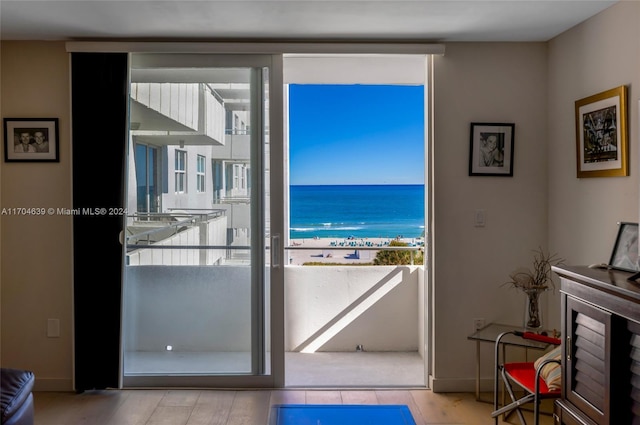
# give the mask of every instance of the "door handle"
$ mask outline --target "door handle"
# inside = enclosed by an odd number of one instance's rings
[[[275,268],[280,268],[280,236],[281,235],[277,234],[272,236],[271,241],[271,266]]]

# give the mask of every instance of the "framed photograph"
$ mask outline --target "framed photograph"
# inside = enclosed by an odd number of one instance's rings
[[[639,228],[638,223],[624,222],[620,222],[618,232],[609,263],[609,267],[614,269],[633,272],[639,271],[640,267],[638,255],[638,244]]]
[[[575,106],[577,161],[577,178],[602,177],[629,176],[627,128],[626,86],[621,86],[616,88],[576,101]]]
[[[509,123],[471,123],[470,140],[469,176],[513,176],[514,140],[514,132],[515,124]]]
[[[59,162],[59,153],[58,118],[4,118],[4,156],[5,162]]]

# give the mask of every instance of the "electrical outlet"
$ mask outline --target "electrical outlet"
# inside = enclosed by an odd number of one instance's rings
[[[477,330],[482,328],[485,327],[485,319],[483,318],[474,318],[473,320],[473,324],[474,330]]]

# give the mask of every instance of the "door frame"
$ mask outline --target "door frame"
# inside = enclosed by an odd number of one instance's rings
[[[264,237],[266,229],[273,240],[278,240],[284,226],[282,217],[283,175],[280,165],[282,161],[282,91],[271,87],[282,87],[281,55],[230,55],[210,53],[203,55],[194,55],[181,52],[167,53],[167,57],[184,55],[192,65],[215,68],[251,68],[251,101],[261,113],[251,115],[251,128],[268,128],[268,133],[261,132],[251,141],[261,148],[251,150],[251,160],[259,171],[251,173],[252,192],[257,196],[251,207],[258,214],[252,214],[251,319],[252,372],[247,374],[135,375],[125,376],[123,364],[124,332],[121,332],[121,359],[120,366],[121,388],[150,387],[163,387],[260,388],[281,386],[284,379],[284,361],[283,340],[284,316],[281,312],[283,308],[283,275],[282,266],[272,267],[273,263],[279,263],[283,250],[279,243],[275,251],[273,246],[267,246]],[[266,112],[263,108],[263,73],[254,71],[261,68],[267,70],[268,123],[264,123],[263,118]],[[270,340],[270,364],[264,369],[266,338]],[[269,326],[265,327],[265,299],[269,304]],[[264,150],[269,149],[269,164],[264,162]],[[270,202],[266,204],[264,187],[268,187]],[[269,285],[269,298],[265,298],[265,285]],[[268,230],[265,226],[266,213],[270,217]],[[126,318],[122,317],[122,327],[126,326]],[[263,210],[267,205],[271,208],[269,212]],[[161,63],[165,58],[159,57]],[[269,182],[264,181],[265,175]]]
[[[429,50],[430,45],[422,50],[409,48],[405,45],[396,50],[387,50],[383,44],[378,49],[364,48],[360,51],[356,48],[335,49],[328,47],[324,50],[315,45],[307,50],[299,49],[290,54],[284,52],[283,59],[285,124],[284,145],[287,171],[290,167],[289,158],[289,136],[288,131],[289,107],[288,88],[290,84],[301,84],[354,85],[358,84],[383,85],[410,85],[419,84],[424,87],[424,129],[425,245],[425,261],[421,279],[424,279],[424,292],[419,295],[424,307],[424,321],[420,324],[420,350],[424,356],[424,380],[426,388],[431,388],[430,378],[433,368],[433,342],[431,321],[433,309],[432,283],[433,277],[432,259],[434,253],[432,232],[433,214],[433,153],[433,87],[434,83],[433,54],[443,54],[444,51]],[[393,77],[382,75],[387,73],[368,72],[366,67],[386,69],[385,62],[395,59],[397,72]],[[285,223],[289,223],[289,201],[288,194],[289,178],[288,173],[285,177],[287,189],[285,193],[286,200]],[[328,61],[321,71],[313,62],[318,59]],[[286,230],[285,245],[290,244],[287,224]],[[351,71],[345,73],[342,68],[346,63]]]
[[[433,61],[430,55],[445,55],[445,45],[436,43],[358,43],[346,41],[337,43],[307,42],[148,42],[69,41],[64,45],[68,53],[196,53],[227,54],[237,59],[249,54],[270,57],[270,87],[282,89],[270,91],[270,134],[271,226],[272,246],[271,255],[276,261],[284,258],[285,207],[284,190],[286,158],[284,148],[284,92],[283,55],[288,53],[297,54],[368,54],[427,54],[427,74],[425,110],[425,166],[427,195],[425,199],[426,234],[425,239],[429,246],[426,252],[425,279],[426,289],[425,293],[426,321],[431,317],[434,300],[432,283],[434,272],[432,265],[433,252],[432,221],[433,197],[431,173],[432,167],[431,158],[433,139]],[[271,283],[271,376],[250,376],[239,379],[232,377],[218,377],[214,380],[203,380],[199,377],[175,378],[171,384],[177,386],[211,386],[243,388],[261,387],[284,388],[284,267],[281,262],[277,267],[271,267],[270,273]],[[426,332],[425,351],[428,357],[424,373],[429,377],[433,368],[433,340],[431,327],[425,322]]]

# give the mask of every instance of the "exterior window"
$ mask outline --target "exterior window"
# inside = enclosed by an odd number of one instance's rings
[[[228,134],[233,134],[233,112],[230,110],[225,110],[225,133]]]
[[[160,157],[157,147],[136,143],[134,152],[137,193],[137,212],[142,213],[157,213],[160,209],[159,205],[160,201],[160,189],[159,185],[160,177],[159,171],[161,166],[160,161]]]
[[[186,151],[182,151],[176,150],[175,155],[175,189],[176,193],[182,193],[186,192]]]
[[[197,155],[197,192],[205,192],[205,156],[201,155]]]
[[[238,189],[240,187],[239,183],[239,179],[241,171],[240,165],[234,165],[233,174],[233,187],[234,189]]]

